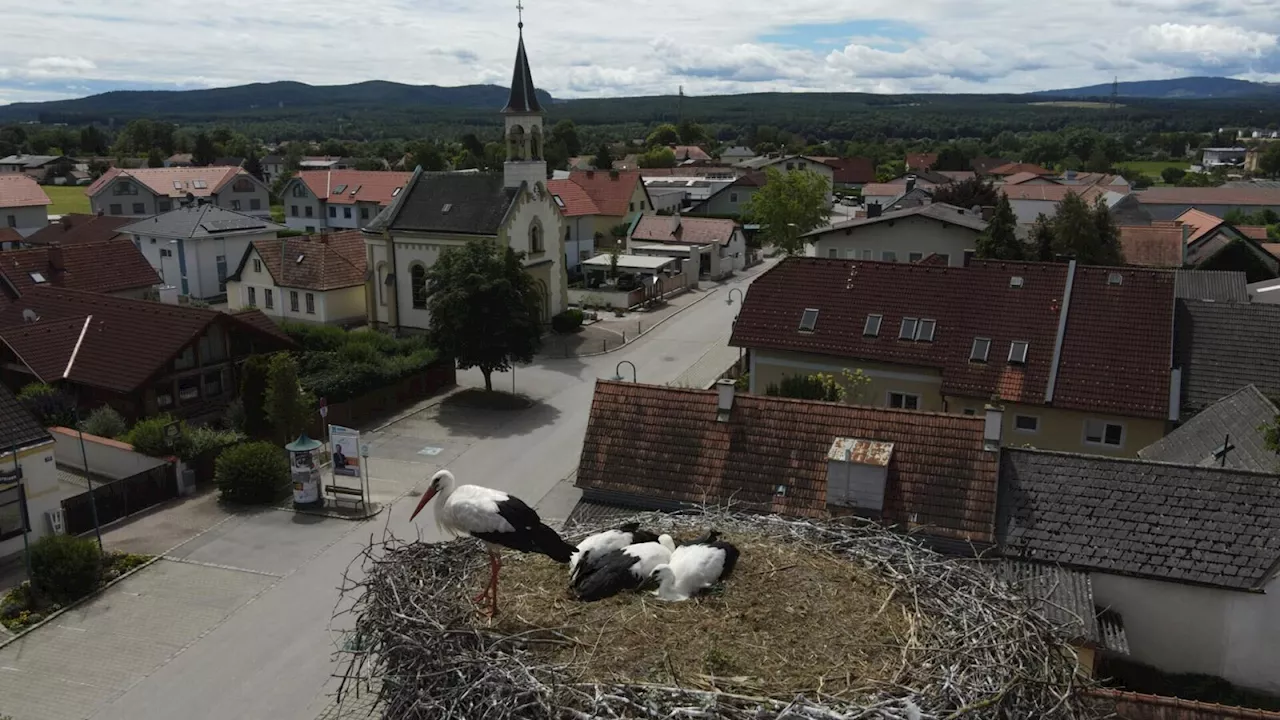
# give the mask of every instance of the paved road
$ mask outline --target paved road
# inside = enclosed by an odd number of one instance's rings
[[[354,523],[325,518],[314,525],[296,523],[294,514],[275,511],[236,519],[175,548],[169,556],[191,568],[203,563],[255,574],[270,584],[211,627],[206,618],[184,631],[198,637],[151,672],[112,684],[108,690],[122,693],[107,703],[101,693],[84,699],[82,717],[106,720],[260,718],[313,720],[327,710],[337,631],[329,628],[342,575],[371,536],[389,530],[405,538],[419,531],[408,522],[408,503],[402,501],[369,522]],[[732,307],[724,302],[730,287],[745,287],[756,274],[727,284],[620,352],[597,357],[548,360],[515,371],[516,388],[537,402],[532,410],[506,414],[470,412],[443,405],[408,417],[368,437],[374,450],[369,469],[381,488],[407,492],[445,464],[464,482],[474,482],[515,492],[550,518],[565,518],[576,497],[563,481],[576,468],[595,379],[612,377],[620,360],[633,362],[639,382],[703,384],[714,378],[714,365],[732,353],[724,349],[725,336],[740,305],[737,292]],[[0,713],[14,714],[15,720],[44,720],[43,716],[19,707],[5,707],[23,694],[19,686],[8,702],[0,695]],[[478,373],[461,373],[460,385],[482,385]],[[420,526],[424,540],[440,539],[431,523]],[[495,387],[510,388],[512,375],[495,376]],[[110,653],[90,659],[109,664]]]

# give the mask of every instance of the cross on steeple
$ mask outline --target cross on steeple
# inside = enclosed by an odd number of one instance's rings
[[[516,5],[518,12],[519,19],[518,28],[522,30],[523,27],[522,14],[523,9],[522,0],[518,0]]]

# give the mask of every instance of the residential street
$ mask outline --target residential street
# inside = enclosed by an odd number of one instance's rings
[[[340,634],[329,629],[342,575],[367,541],[387,529],[403,537],[418,532],[408,521],[409,502],[399,502],[365,523],[271,511],[236,516],[176,546],[159,562],[78,611],[0,651],[0,711],[18,720],[184,718],[192,720],[234,717],[314,720],[331,704],[333,650]],[[735,292],[732,307],[724,302],[731,287],[743,288],[770,264],[722,286],[704,285],[704,298],[619,352],[593,357],[543,360],[515,371],[516,390],[535,402],[523,411],[481,411],[444,400],[361,438],[373,448],[369,466],[376,498],[391,501],[424,482],[439,467],[447,466],[463,481],[507,490],[534,504],[549,522],[565,518],[578,496],[563,480],[575,471],[596,378],[611,378],[621,360],[632,362],[640,382],[706,385],[738,354],[724,345],[742,296]],[[76,667],[116,664],[118,645],[108,636],[117,632],[151,653],[108,679],[76,677],[41,655],[40,647],[56,635],[79,632],[95,641],[61,646],[79,655]],[[238,594],[223,592],[218,603],[204,602],[197,587],[237,579]],[[171,589],[165,596],[148,590],[148,576],[164,572],[176,583],[191,583],[192,590]],[[75,688],[74,697],[52,709],[44,698],[58,687]],[[461,386],[482,385],[479,372],[460,373]],[[512,375],[495,375],[494,387],[510,390]],[[169,604],[164,613],[144,612],[142,603],[157,603]],[[420,524],[424,539],[440,539],[430,522]],[[110,629],[95,630],[94,618],[113,617]],[[621,373],[630,380],[629,365]]]

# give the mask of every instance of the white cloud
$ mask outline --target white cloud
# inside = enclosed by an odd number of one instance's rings
[[[1237,27],[1210,25],[1185,25],[1173,23],[1164,23],[1159,25],[1152,25],[1136,32],[1136,39],[1139,49],[1167,55],[1186,55],[1215,58],[1242,57],[1262,57],[1264,53],[1273,52],[1277,47],[1277,35],[1247,30]]]

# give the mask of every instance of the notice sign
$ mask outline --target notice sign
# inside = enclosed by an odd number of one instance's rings
[[[331,443],[333,448],[332,459],[334,475],[339,475],[355,477],[360,477],[359,432],[354,429],[334,425],[330,425],[329,430]]]

